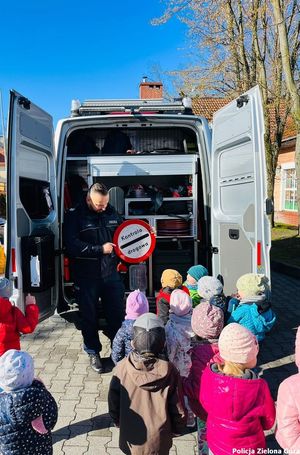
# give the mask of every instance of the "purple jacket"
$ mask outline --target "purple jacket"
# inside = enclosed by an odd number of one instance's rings
[[[241,449],[251,449],[256,450],[260,448],[266,448],[266,443],[264,434],[264,430],[268,430],[273,426],[275,419],[275,406],[266,381],[262,379],[247,379],[234,377],[221,374],[213,371],[213,366],[209,364],[206,368],[202,376],[200,395],[200,399],[201,403],[208,414],[207,423],[207,440],[208,446],[214,455],[232,455],[232,448]]]
[[[183,383],[183,390],[184,394],[188,397],[189,404],[191,408],[195,415],[199,417],[203,420],[206,420],[207,414],[204,410],[199,401],[199,397],[201,380],[202,375],[207,365],[213,358],[214,363],[215,362],[221,363],[221,359],[219,355],[219,351],[217,343],[212,344],[208,343],[199,343],[190,350],[192,365],[188,377],[182,379]]]

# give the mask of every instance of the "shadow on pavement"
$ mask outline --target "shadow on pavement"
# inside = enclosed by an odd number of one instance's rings
[[[57,430],[52,432],[53,442],[55,443],[64,440],[68,440],[80,435],[90,433],[88,434],[92,435],[93,431],[107,429],[113,426],[113,422],[109,414],[107,413],[98,416],[92,417],[88,419],[70,424]]]

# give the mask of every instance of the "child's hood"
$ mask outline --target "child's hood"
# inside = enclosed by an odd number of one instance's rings
[[[300,327],[299,325],[296,336],[295,353],[295,361],[300,373]]]
[[[0,297],[0,318],[1,318],[5,317],[10,313],[12,306],[10,302],[7,298]],[[2,322],[1,319],[0,320],[0,322]]]
[[[257,319],[259,323],[258,325],[263,324],[264,327],[266,331],[270,331],[273,326],[276,320],[276,316],[270,307],[267,311],[266,311],[262,313],[259,313],[258,308],[256,304],[251,304],[250,307],[253,317],[254,323]]]
[[[184,337],[188,336],[192,337],[194,334],[191,327],[191,313],[189,313],[183,316],[179,316],[173,313],[169,313],[169,320],[167,324],[168,327],[174,330],[179,334]]]
[[[170,382],[170,378],[171,370],[168,362],[160,359],[154,358],[145,358],[133,352],[126,358],[126,368],[127,372],[136,386],[149,391],[157,391],[166,386],[166,384]]]

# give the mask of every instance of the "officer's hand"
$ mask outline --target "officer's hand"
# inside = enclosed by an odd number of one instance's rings
[[[110,254],[112,253],[114,248],[116,245],[113,243],[108,242],[102,245],[103,250],[103,254]]]

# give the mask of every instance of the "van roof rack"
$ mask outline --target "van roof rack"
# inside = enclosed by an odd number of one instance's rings
[[[81,103],[79,100],[72,100],[71,116],[103,115],[113,113],[119,114],[120,113],[129,114],[156,113],[189,114],[192,114],[192,109],[184,104],[184,99],[180,98],[176,98],[172,101],[166,101],[162,99],[128,99],[104,100],[100,99],[92,100],[87,100]]]

